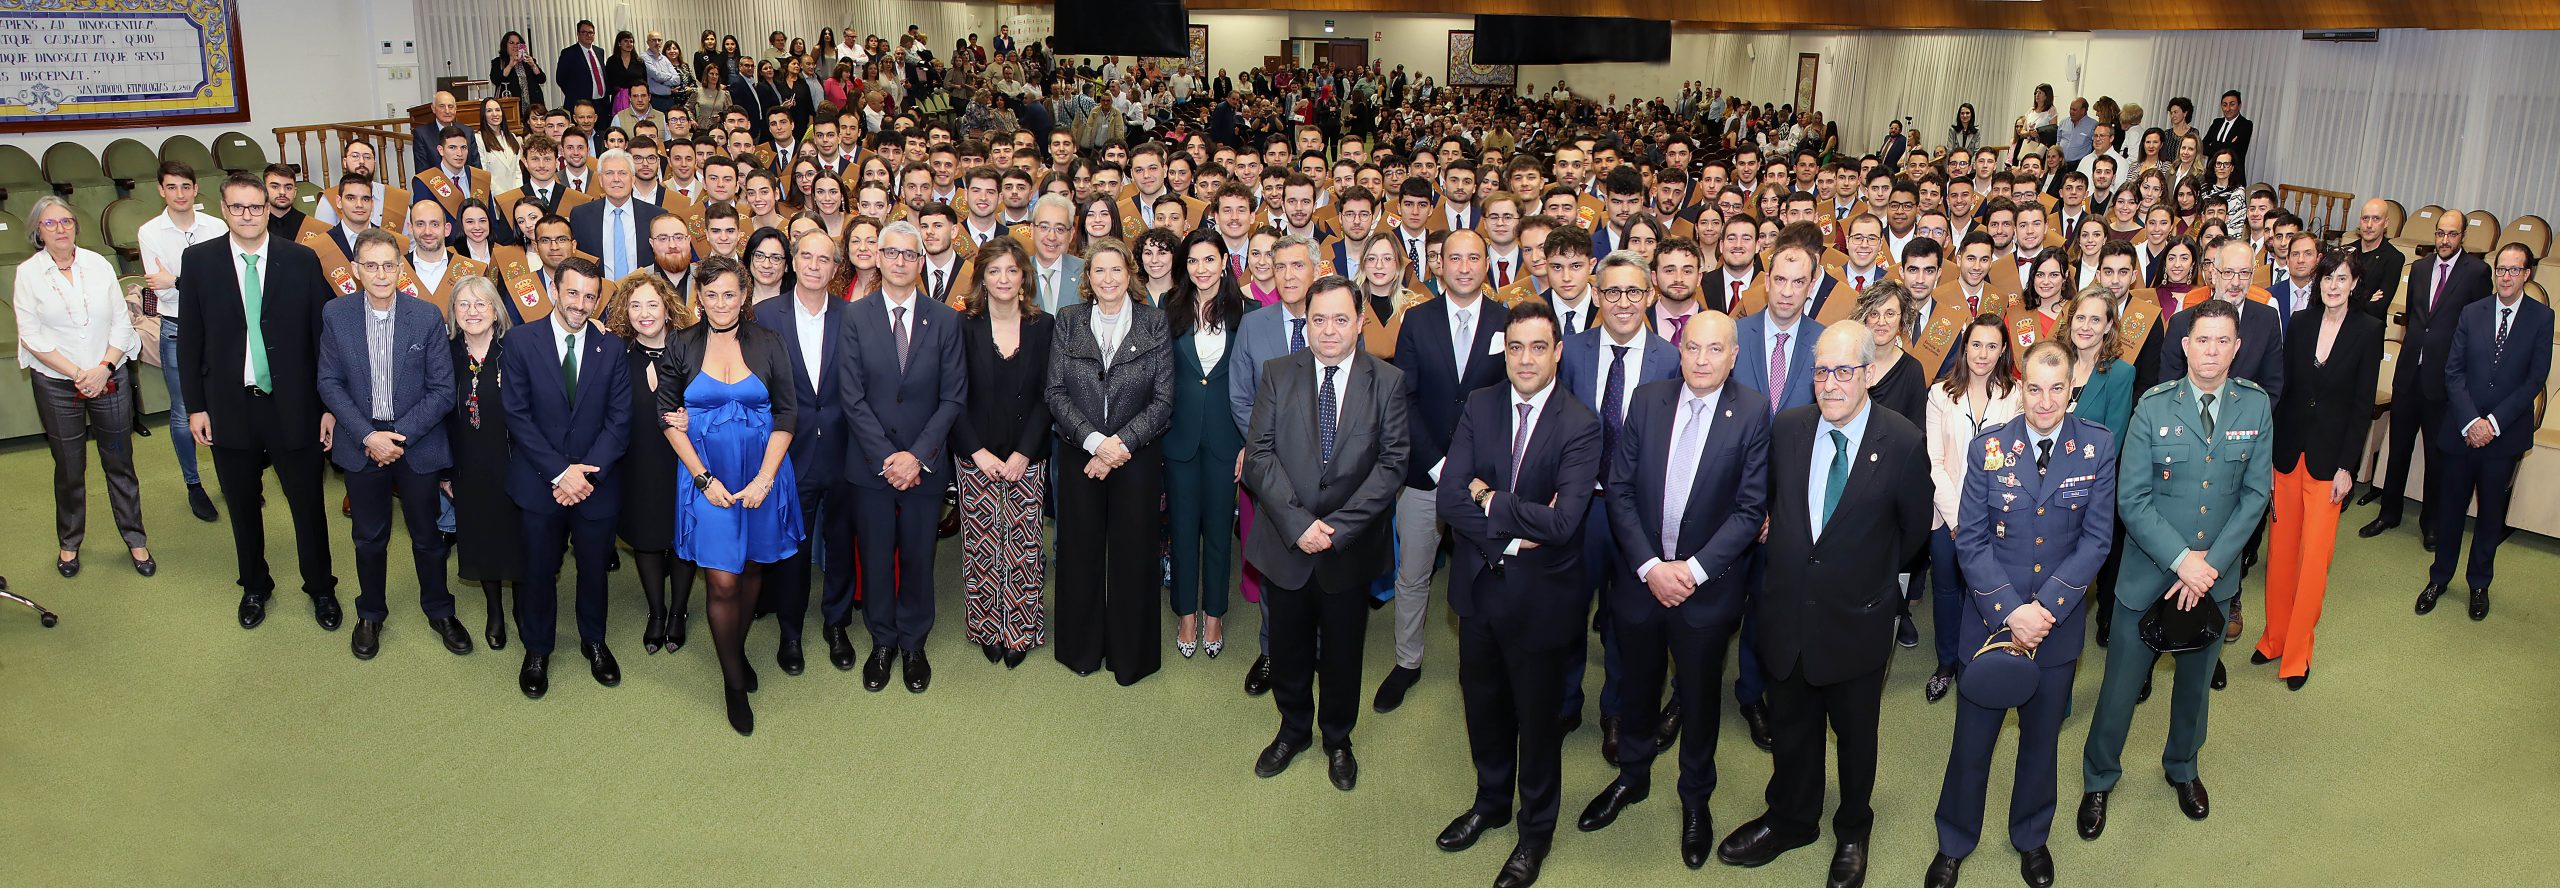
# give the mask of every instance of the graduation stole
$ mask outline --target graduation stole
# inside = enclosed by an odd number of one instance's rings
[[[523,322],[530,322],[548,316],[552,306],[538,276],[529,266],[529,260],[520,257],[508,260],[500,271],[500,278],[517,314]]]
[[[2118,351],[2120,355],[2138,355],[2145,344],[2162,309],[2155,289],[2133,290],[2118,323]]]

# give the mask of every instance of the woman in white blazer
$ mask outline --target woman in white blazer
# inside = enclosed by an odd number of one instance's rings
[[[1931,539],[1933,635],[1939,665],[1926,685],[1927,699],[1933,703],[1945,696],[1957,672],[1956,625],[1965,602],[1954,537],[1961,516],[1962,484],[1974,438],[2009,421],[2019,412],[2016,365],[2001,316],[1987,312],[1972,319],[1964,329],[1958,360],[1950,364],[1939,383],[1928,388],[1925,426],[1935,495]]]

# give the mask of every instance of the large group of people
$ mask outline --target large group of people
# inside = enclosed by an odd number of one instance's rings
[[[1674,102],[1465,91],[1370,68],[1223,72],[1062,58],[1003,33],[935,60],[921,33],[801,46],[775,31],[769,60],[705,31],[693,59],[657,33],[599,50],[588,22],[549,70],[510,32],[490,73],[503,95],[474,127],[440,94],[405,179],[353,141],[313,215],[294,209],[296,168],[230,176],[197,215],[196,170],[164,163],[157,184],[169,210],[142,231],[147,301],[130,313],[105,259],[79,249],[69,206],[40,201],[28,221],[38,256],[18,269],[17,328],[55,458],[62,574],[79,570],[87,440],[105,460],[115,521],[139,571],[151,575],[130,448],[132,363],[152,323],[193,513],[218,521],[195,461],[204,447],[236,542],[239,626],[259,627],[271,606],[263,476],[275,473],[315,621],[341,627],[323,481],[341,472],[358,568],[353,656],[375,658],[392,617],[388,542],[402,517],[426,623],[452,654],[521,645],[520,692],[546,696],[563,564],[573,563],[578,651],[602,686],[620,682],[609,573],[629,562],[646,598],[645,652],[681,650],[699,577],[731,726],[753,731],[751,627],[774,617],[774,665],[797,676],[813,600],[830,663],[874,690],[928,691],[941,539],[956,536],[965,638],[1008,669],[1045,645],[1068,670],[1132,685],[1165,668],[1165,608],[1181,660],[1222,655],[1232,571],[1261,618],[1245,692],[1274,699],[1280,728],[1252,765],[1265,778],[1319,748],[1332,785],[1352,791],[1369,613],[1392,605],[1393,658],[1368,703],[1388,714],[1422,685],[1436,587],[1457,624],[1456,678],[1478,793],[1435,841],[1451,853],[1516,822],[1497,886],[1531,885],[1555,839],[1564,738],[1584,725],[1584,676],[1597,659],[1599,751],[1617,770],[1574,821],[1593,832],[1648,797],[1654,758],[1674,754],[1684,862],[1757,866],[1816,840],[1833,790],[1831,886],[1864,883],[1887,663],[1932,628],[1927,704],[1958,695],[1926,884],[1952,886],[1979,841],[1993,749],[2012,708],[2020,724],[2008,832],[2028,884],[2052,884],[2057,753],[2085,638],[2104,647],[2104,680],[2086,742],[2078,835],[2103,833],[2132,713],[2164,652],[2176,666],[2163,768],[2186,817],[2209,814],[2197,760],[2222,644],[2242,639],[2241,577],[2264,571],[2264,611],[2251,659],[2304,688],[2334,543],[2375,409],[2385,324],[2402,325],[2380,534],[2399,521],[2410,451],[2423,440],[2432,571],[2417,613],[2450,592],[2472,497],[2468,613],[2484,619],[2510,477],[2533,437],[2553,315],[2523,291],[2538,256],[2521,244],[2469,255],[2452,212],[2411,267],[2405,314],[2389,315],[2403,262],[2374,200],[2348,243],[2326,243],[2261,191],[2234,195],[2250,132],[2234,92],[2208,127],[2174,97],[2168,126],[2132,138],[2138,107],[2055,115],[2045,87],[2004,146],[1986,144],[1968,104],[1935,147],[1895,124],[1876,153],[1841,148],[1837,125],[1685,84]],[[1754,745],[1774,756],[1765,810],[1719,838],[1710,815],[1729,651],[1740,648],[1731,694]],[[1006,106],[994,123],[930,97],[971,83]],[[457,611],[448,569],[486,596],[479,639]]]

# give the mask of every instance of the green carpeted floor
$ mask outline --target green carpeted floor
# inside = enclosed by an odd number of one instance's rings
[[[1016,672],[987,665],[960,635],[956,546],[945,545],[932,691],[864,693],[853,675],[832,670],[812,632],[811,673],[792,679],[773,666],[770,623],[752,643],[763,677],[757,736],[737,738],[721,719],[716,668],[697,606],[692,645],[676,655],[644,656],[635,578],[616,574],[613,637],[626,680],[609,690],[588,679],[566,615],[550,698],[529,702],[514,689],[520,646],[458,658],[442,651],[415,608],[404,545],[394,540],[394,615],[379,659],[358,663],[288,590],[258,631],[238,629],[228,529],[188,517],[164,431],[138,443],[159,577],[138,579],[115,544],[97,481],[86,573],[72,581],[54,575],[46,452],[20,443],[0,451],[0,472],[17,494],[0,501],[0,573],[65,616],[53,631],[13,608],[0,618],[0,885],[1473,885],[1489,883],[1515,837],[1505,828],[1465,854],[1442,854],[1430,840],[1472,797],[1449,618],[1437,611],[1424,680],[1398,713],[1361,712],[1358,791],[1336,793],[1312,755],[1275,780],[1255,780],[1249,764],[1277,723],[1270,701],[1239,693],[1254,651],[1252,607],[1235,607],[1225,658],[1182,661],[1167,646],[1165,671],[1130,689],[1072,675],[1042,653]],[[2066,885],[2525,885],[2560,860],[2544,829],[2560,815],[2560,660],[2552,645],[2560,545],[2529,535],[2508,543],[2492,619],[2467,621],[2458,595],[2423,620],[2409,613],[2426,565],[2413,530],[2357,541],[2369,508],[2350,512],[2311,685],[2295,694],[2235,649],[2202,766],[2215,809],[2205,824],[2181,818],[2157,768],[2167,693],[2139,710],[2109,833],[2093,845],[2070,835],[2080,747],[2102,671],[2087,660],[2065,732],[2055,852]],[[1610,777],[1591,727],[1567,738],[1563,824],[1543,885],[1818,885],[1829,840],[1757,871],[1679,864],[1671,762],[1657,764],[1657,793],[1603,833],[1575,833],[1569,823]],[[1872,884],[1916,885],[1935,848],[1932,820],[1955,706],[1923,703],[1927,648],[1897,652],[1886,702]],[[1715,824],[1723,832],[1757,814],[1769,760],[1751,746],[1727,703]],[[1970,861],[1967,884],[2015,884],[2016,861],[2004,838],[2005,780],[1994,779],[1985,845]],[[1365,680],[1372,688],[1390,662],[1389,611],[1372,619]],[[279,498],[269,544],[289,591],[291,558]],[[355,591],[344,520],[331,517],[344,597]],[[462,615],[476,628],[483,613],[477,592],[463,593]]]

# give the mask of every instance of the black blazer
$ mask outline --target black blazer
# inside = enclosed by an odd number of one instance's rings
[[[798,485],[816,491],[830,486],[840,477],[847,434],[840,400],[830,397],[832,390],[821,393],[822,382],[832,382],[840,364],[851,359],[843,350],[839,334],[850,316],[852,304],[830,296],[823,316],[818,377],[810,376],[796,327],[795,295],[788,291],[757,304],[755,324],[772,332],[780,342],[791,373],[798,416],[794,426],[790,451]]]
[[[790,354],[794,347],[771,329],[752,323],[740,323],[735,330],[741,357],[751,376],[761,380],[769,393],[773,432],[787,434],[796,432],[798,418],[797,397],[799,386]],[[707,347],[710,325],[706,322],[673,332],[658,366],[658,408],[660,415],[686,410],[686,390],[700,369]],[[640,424],[642,428],[666,429],[662,416],[656,422]]]
[[[1092,303],[1062,306],[1055,323],[1046,384],[1045,396],[1058,436],[1068,444],[1078,446],[1090,432],[1119,437],[1132,452],[1153,444],[1167,429],[1173,408],[1169,326],[1161,310],[1129,300],[1122,308],[1130,327],[1117,344],[1117,355],[1106,371],[1091,330]]]
[[[1518,427],[1511,385],[1488,386],[1472,393],[1451,446],[1443,484],[1436,489],[1438,515],[1449,525],[1453,546],[1449,587],[1451,609],[1462,619],[1483,622],[1498,636],[1534,650],[1557,650],[1579,637],[1589,619],[1591,590],[1583,570],[1585,516],[1605,462],[1600,419],[1572,394],[1552,386],[1513,475],[1510,444]],[[1497,491],[1485,509],[1471,502],[1467,480],[1481,478]],[[1514,539],[1536,544],[1510,556],[1504,552]]]
[[[242,371],[247,355],[246,315],[238,278],[233,266],[232,240],[228,235],[189,247],[181,256],[180,276],[194,282],[181,290],[181,314],[190,321],[179,326],[178,358],[181,390],[191,412],[207,413],[213,444],[224,447],[285,450],[318,445],[318,424],[324,410],[318,395],[318,358],[323,306],[334,296],[311,249],[270,235],[265,245],[260,326],[267,350],[275,418],[280,425],[262,427],[246,414],[250,400]]]
[[[2423,399],[2440,402],[2446,398],[2445,374],[2464,306],[2492,295],[2489,267],[2480,257],[2458,251],[2442,297],[2435,295],[2434,281],[2440,259],[2432,253],[2412,264],[2408,277],[2405,310],[2399,321],[2403,327],[2402,353],[2394,368],[2394,392],[2416,391]],[[2409,343],[2418,343],[2418,356],[2413,361]]]
[[[1676,552],[1664,553],[1659,550],[1671,446],[1685,384],[1679,378],[1650,383],[1637,390],[1607,476],[1607,507],[1622,569],[1611,571],[1608,585],[1613,613],[1643,624],[1662,607],[1632,569],[1658,557],[1666,561],[1695,560],[1708,577],[1677,610],[1692,628],[1740,620],[1747,590],[1745,566],[1767,511],[1770,415],[1765,394],[1727,379],[1708,427],[1679,531]]]
[[[1923,434],[1906,419],[1870,404],[1866,429],[1854,455],[1844,493],[1819,541],[1812,538],[1807,499],[1812,457],[1821,416],[1812,404],[1783,411],[1773,420],[1769,453],[1769,500],[1765,582],[1755,602],[1760,660],[1773,679],[1786,679],[1799,673],[1814,686],[1839,683],[1884,668],[1894,644],[1890,640],[1897,607],[1896,572],[1928,542],[1932,491]]]
[[[950,439],[954,455],[965,461],[982,448],[1002,460],[1018,453],[1035,460],[1044,455],[1052,421],[1046,393],[1056,316],[1044,313],[1021,318],[1016,355],[1008,362],[1000,356],[993,338],[993,321],[984,315],[964,318],[962,340],[969,392],[968,405],[951,428]]]
[[[2286,337],[2285,357],[2288,383],[2284,397],[2274,402],[2274,472],[2292,471],[2300,459],[2315,482],[2326,479],[2341,468],[2353,472],[2370,425],[2377,388],[2383,329],[2382,322],[2350,306],[2325,363],[2315,361],[2323,311],[2317,307],[2295,314]]]
[[[1406,467],[1410,433],[1402,372],[1355,347],[1341,385],[1336,451],[1330,463],[1322,461],[1316,412],[1319,398],[1313,349],[1271,359],[1260,376],[1248,425],[1242,486],[1252,493],[1256,517],[1242,547],[1245,561],[1262,572],[1268,584],[1295,590],[1314,585],[1328,594],[1365,593],[1371,582],[1389,566],[1392,534],[1385,531]],[[1333,547],[1319,554],[1304,553],[1295,542],[1316,519],[1334,528]]]
[[[1393,363],[1402,373],[1409,399],[1408,412],[1413,428],[1405,485],[1421,491],[1436,488],[1429,472],[1444,459],[1468,395],[1479,388],[1503,382],[1504,359],[1498,348],[1508,316],[1508,308],[1487,293],[1474,305],[1474,344],[1469,346],[1465,374],[1459,374],[1452,348],[1453,321],[1449,299],[1432,299],[1409,310],[1398,332]]]

